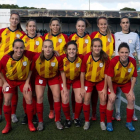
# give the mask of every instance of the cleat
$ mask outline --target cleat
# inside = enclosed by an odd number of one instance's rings
[[[97,115],[95,114],[96,115],[92,115],[91,120],[96,121],[97,119]]]
[[[110,132],[114,131],[113,130],[112,123],[107,123],[107,125],[106,130]]]
[[[38,131],[42,131],[44,129],[43,124],[43,122],[39,122],[37,128]]]
[[[121,118],[120,113],[116,113],[115,115],[115,119],[118,121],[121,121]]]
[[[128,122],[127,121],[126,126],[130,131],[135,131],[135,129],[132,124],[132,122]]]
[[[28,120],[27,115],[26,113],[21,123],[22,124],[28,124]]]
[[[81,124],[79,119],[74,119],[75,128],[76,127],[81,127]]]
[[[53,119],[55,117],[54,112],[54,110],[50,110],[49,117],[51,119]]]
[[[71,126],[71,120],[65,120],[64,127],[66,128],[70,128]]]
[[[12,114],[11,117],[11,119],[13,123],[17,123],[18,121],[18,120],[15,114]]]
[[[36,124],[38,123],[38,119],[36,115],[33,115],[33,123]]]
[[[101,131],[102,130],[106,130],[106,127],[105,122],[100,122]]]
[[[116,120],[114,119],[116,118],[112,116],[112,121]]]
[[[10,127],[12,126],[4,126],[6,127],[2,130],[2,134],[5,134],[10,132],[12,128]]]
[[[84,130],[88,130],[90,126],[90,122],[85,122],[85,123],[83,127]]]
[[[138,121],[138,119],[136,115],[134,114],[132,118],[133,121]]]
[[[58,122],[55,122],[57,129],[62,130],[63,128],[63,126],[60,121],[56,121]]]
[[[0,115],[0,122],[2,122],[2,115]]]
[[[32,132],[36,131],[36,129],[33,124],[29,124],[31,125],[28,125],[29,130]]]
[[[140,65],[137,69],[137,72],[140,72]]]

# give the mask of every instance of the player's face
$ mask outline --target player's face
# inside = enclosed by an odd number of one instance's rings
[[[69,58],[70,56],[72,58],[76,56],[77,52],[76,46],[74,44],[70,44],[67,48],[67,53]]]
[[[26,27],[26,29],[29,35],[30,34],[36,34],[36,23],[34,21],[30,21]]]
[[[14,55],[16,58],[20,58],[23,54],[24,50],[24,44],[21,42],[16,42],[14,45],[13,49],[14,53]]]
[[[52,55],[53,51],[53,47],[52,42],[49,41],[45,41],[43,44],[42,50],[44,51],[44,56],[48,56]]]
[[[50,28],[53,34],[58,34],[60,30],[60,24],[57,20],[53,20],[51,24],[50,23]]]
[[[118,53],[120,57],[120,61],[122,62],[126,62],[128,59],[129,54],[129,50],[126,48],[124,47],[120,49]]]
[[[127,31],[128,33],[130,25],[129,20],[128,18],[123,18],[121,21],[120,25],[122,29],[122,31]]]
[[[17,14],[12,14],[9,21],[10,21],[10,26],[15,27],[17,27],[18,23],[20,22],[19,17]]]
[[[100,42],[99,41],[95,41],[93,44],[92,49],[93,54],[100,55],[100,54],[102,47]]]
[[[99,29],[100,32],[104,34],[105,33],[106,33],[108,25],[107,20],[105,19],[99,19],[98,23],[99,22],[97,25]]]
[[[81,21],[78,21],[76,25],[76,29],[78,34],[84,34],[86,27],[85,22],[80,20]]]

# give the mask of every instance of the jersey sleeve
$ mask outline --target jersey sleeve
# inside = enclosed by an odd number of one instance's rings
[[[40,36],[40,37],[42,40],[43,42],[45,39],[45,37],[44,36]]]
[[[69,41],[71,41],[74,34],[71,34],[69,37]]]
[[[94,32],[92,32],[90,36],[91,38],[91,40],[95,38],[95,35],[99,32],[96,31]]]
[[[45,39],[48,34],[47,32],[44,36],[44,41]]]
[[[33,71],[35,67],[35,63],[36,61],[39,56],[39,54],[37,54],[33,57],[31,65],[30,70]]]
[[[138,75],[137,74],[137,70],[136,61],[137,60],[133,59],[133,64],[135,69],[134,70],[133,77],[137,77]]]
[[[63,34],[63,35],[67,44],[68,40],[69,42],[68,36],[65,34]]]
[[[58,65],[59,71],[63,71],[63,62],[61,57],[59,56],[57,57],[58,63]]]
[[[20,39],[24,39],[22,38],[26,35],[23,35],[20,37]]]
[[[138,59],[139,61],[140,59],[140,41],[138,35],[137,36],[135,44],[135,49],[137,53]]]
[[[6,66],[8,59],[9,61],[10,55],[6,54],[7,55],[3,56],[0,62],[1,64],[1,69],[3,69],[4,70]]]
[[[2,35],[2,32],[7,28],[3,28],[1,29],[0,30],[0,43],[2,39],[1,33]]]
[[[81,59],[82,61],[84,57],[82,54],[78,54],[78,55]]]
[[[107,75],[111,77],[114,77],[114,62],[115,64],[114,59],[112,59],[109,64],[107,71]]]
[[[89,55],[87,54],[86,54],[83,59],[81,67],[81,72],[86,72],[86,63]]]
[[[109,57],[107,61],[106,60],[105,69],[105,74],[109,73],[108,72],[108,70],[110,62]]]
[[[25,35],[27,34],[23,31],[20,32],[24,35]]]
[[[36,54],[40,54],[38,53],[25,50],[25,56],[27,56],[30,61],[31,61]]]

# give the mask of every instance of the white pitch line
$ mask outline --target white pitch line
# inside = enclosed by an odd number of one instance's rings
[[[127,104],[127,100],[125,98],[121,97],[121,100],[125,103]],[[136,105],[135,104],[135,109],[138,109],[136,110],[140,111],[140,107]]]

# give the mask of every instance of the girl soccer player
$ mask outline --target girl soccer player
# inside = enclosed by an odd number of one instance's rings
[[[63,94],[63,92],[61,92],[62,103],[62,107],[64,114],[66,118],[65,125],[64,123],[65,128],[69,128],[71,126],[70,115],[69,97],[70,88],[71,84],[74,91],[76,103],[75,107],[75,111],[74,122],[76,127],[80,127],[81,126],[79,118],[80,112],[81,114],[82,107],[82,103],[83,97],[80,92],[81,85],[80,82],[80,70],[83,56],[79,54],[77,54],[77,45],[75,41],[71,41],[67,43],[65,50],[66,50],[66,54],[65,54],[61,56],[63,60],[63,68],[66,76],[66,80],[68,91],[68,93],[67,94]],[[63,85],[62,83],[60,84],[61,90],[63,89]]]
[[[0,64],[0,75],[2,79],[3,83],[4,102],[4,106],[3,109],[5,117],[6,122],[6,126],[5,127],[2,131],[3,134],[8,133],[11,129],[11,102],[12,96],[16,91],[16,89],[19,85],[20,90],[23,94],[24,97],[26,101],[26,107],[28,119],[28,126],[30,131],[34,131],[36,130],[32,122],[33,114],[32,95],[31,87],[30,86],[29,81],[31,74],[30,70],[30,66],[32,59],[35,54],[33,52],[25,51],[24,50],[24,42],[20,39],[16,39],[13,43],[13,51],[10,52],[1,59]]]
[[[11,13],[9,21],[10,21],[10,26],[6,28],[1,29],[0,32],[0,61],[4,55],[8,53],[12,50],[12,44],[15,39],[19,38],[24,34],[25,34],[22,30],[20,23],[20,17],[18,13]],[[12,113],[11,111],[12,115],[11,118],[13,123],[16,123],[18,120],[15,114],[16,112],[16,108],[17,106],[18,96],[17,92],[13,94],[12,101],[11,106],[12,104]],[[2,119],[2,107],[3,101],[2,86],[2,82],[0,78],[0,122]]]
[[[136,62],[132,57],[129,57],[130,50],[128,44],[126,43],[122,43],[119,45],[118,52],[119,56],[114,57],[111,61],[109,66],[107,75],[108,75],[107,79],[109,88],[108,93],[109,101],[108,99],[107,108],[107,112],[106,110],[107,118],[107,130],[109,131],[113,131],[112,122],[111,117],[112,119],[113,109],[114,103],[116,98],[116,94],[117,87],[120,87],[122,91],[125,95],[128,102],[126,111],[127,113],[126,126],[130,131],[134,131],[135,129],[132,124],[132,118],[134,111],[134,104],[135,96],[133,91],[136,80],[137,75]]]
[[[37,129],[39,131],[43,130],[43,99],[44,91],[47,83],[50,88],[52,92],[54,101],[55,119],[56,125],[58,129],[63,129],[63,127],[60,121],[61,104],[60,101],[60,94],[59,75],[59,71],[60,71],[63,83],[63,94],[67,94],[66,80],[65,75],[63,69],[63,63],[61,57],[55,56],[54,52],[53,51],[53,42],[49,39],[48,39],[44,41],[42,49],[42,52],[34,57],[32,64],[31,70],[35,68],[37,72],[36,78],[35,81],[35,85],[37,100],[37,113],[39,121]]]
[[[62,33],[61,32],[61,26],[60,19],[55,17],[51,19],[49,25],[50,30],[49,33],[45,34],[44,37],[45,39],[49,39],[52,40],[54,48],[54,50],[58,52],[59,56],[60,55],[64,54],[64,47],[67,42],[68,42],[68,38],[67,35],[66,35]],[[50,110],[49,117],[50,119],[54,118],[54,113],[53,109],[54,111],[53,104],[53,98],[50,88],[48,88],[48,98],[50,106]]]
[[[99,95],[100,101],[100,125],[102,130],[106,130],[105,121],[106,107],[107,91],[107,87],[106,76],[109,63],[109,59],[107,55],[102,49],[102,42],[99,38],[95,38],[92,40],[91,49],[92,51],[84,56],[81,68],[81,73],[80,77],[81,83],[81,94],[84,95],[84,99],[83,108],[85,119],[84,130],[90,129],[89,128],[90,124],[89,120],[90,112],[90,103],[92,91],[94,86],[96,86]]]

